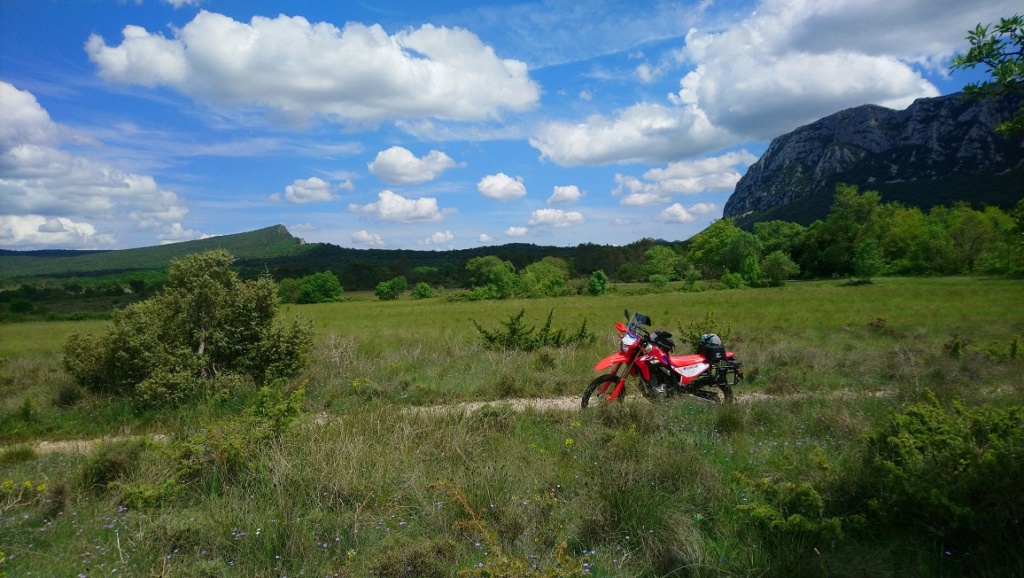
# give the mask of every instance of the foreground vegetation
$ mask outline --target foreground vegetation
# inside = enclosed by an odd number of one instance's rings
[[[103,321],[0,324],[0,546],[7,575],[250,576],[449,576],[461,571],[470,576],[666,576],[695,575],[850,576],[1019,575],[1024,562],[1022,451],[1024,285],[1020,281],[970,278],[883,279],[856,287],[833,282],[798,283],[775,289],[474,302],[405,299],[286,306],[281,316],[311,319],[316,334],[312,365],[278,389],[243,386],[223,389],[180,407],[163,409],[81,388],[63,370],[58,353],[72,329],[84,334],[105,330]],[[515,397],[578,396],[596,361],[614,347],[614,329],[623,307],[648,313],[659,328],[677,331],[713,311],[749,372],[735,405],[625,403],[599,412],[552,409],[512,410],[501,401]],[[524,310],[523,324],[574,331],[585,318],[597,341],[523,351],[489,347],[474,324],[492,331]],[[41,439],[112,437],[88,454],[41,452],[33,443]],[[437,407],[469,400],[493,402],[472,412],[448,411]]]

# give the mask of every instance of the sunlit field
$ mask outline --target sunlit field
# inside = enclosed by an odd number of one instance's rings
[[[930,521],[902,527],[893,513],[868,507],[874,482],[869,439],[892,424],[894,415],[921,404],[1002,411],[1024,405],[1024,281],[971,278],[877,279],[870,285],[843,286],[841,282],[792,283],[776,289],[643,293],[644,287],[620,287],[604,296],[454,303],[433,299],[382,302],[365,297],[332,304],[281,307],[281,316],[309,318],[316,328],[316,343],[308,369],[283,387],[286,395],[305,387],[301,413],[286,420],[259,421],[255,390],[222,392],[176,410],[145,407],[79,390],[61,368],[60,349],[70,331],[103,332],[105,321],[0,324],[0,575],[19,576],[455,576],[732,576],[906,576],[1019,575],[1024,563],[1024,533],[996,528],[974,541]],[[730,406],[683,400],[654,405],[632,394],[624,404],[595,410],[534,408],[515,412],[503,400],[578,397],[594,375],[593,364],[613,350],[623,309],[647,313],[657,328],[676,332],[711,312],[748,373]],[[528,325],[540,326],[553,310],[553,326],[574,331],[584,321],[597,338],[593,344],[528,352],[485,350],[474,322],[491,330],[523,309]],[[88,453],[41,451],[38,441],[107,438]],[[1019,486],[999,489],[1002,511],[1021,503]],[[462,411],[459,402],[491,402],[480,409]],[[1005,447],[1011,459],[1022,446]]]

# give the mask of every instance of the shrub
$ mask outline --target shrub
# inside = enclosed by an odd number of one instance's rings
[[[396,300],[408,287],[407,280],[403,277],[397,277],[387,281],[381,282],[376,287],[375,294],[381,301]]]
[[[890,423],[869,439],[868,465],[874,490],[869,497],[875,515],[883,516],[889,524],[928,528],[933,534],[947,542],[966,546],[999,542],[996,538],[1016,536],[1018,546],[1022,537],[1018,517],[1024,510],[1024,494],[1020,490],[1024,485],[1024,406],[969,408],[957,400],[947,409],[929,392],[928,401],[910,406],[892,418]]]
[[[721,283],[727,288],[732,289],[738,289],[746,286],[743,276],[739,273],[733,273],[726,271],[728,272],[723,273],[720,279]]]
[[[343,293],[343,288],[337,276],[332,271],[324,271],[307,276],[302,278],[298,292],[298,303],[324,303],[338,301]]]
[[[522,320],[525,314],[525,309],[521,309],[519,313],[511,316],[508,320],[500,323],[506,329],[492,331],[486,330],[473,320],[474,325],[480,333],[484,341],[485,348],[496,350],[511,350],[534,351],[543,346],[559,347],[584,343],[591,343],[596,340],[596,336],[586,328],[586,319],[584,319],[579,328],[570,334],[562,329],[552,330],[553,308],[549,313],[544,325],[537,333],[535,325],[527,328]]]
[[[134,440],[130,441],[116,441],[103,444],[90,455],[83,468],[81,477],[84,487],[92,489],[104,489],[111,483],[126,478],[137,465],[145,447],[145,442]]]
[[[588,291],[591,295],[602,295],[608,290],[609,279],[603,270],[597,270],[592,273],[587,285]]]
[[[153,403],[177,403],[207,388],[211,380],[226,374],[243,374],[258,382],[296,374],[304,365],[312,345],[312,326],[297,319],[288,325],[276,321],[277,303],[276,285],[268,275],[244,283],[230,267],[233,259],[225,250],[215,250],[172,261],[168,284],[164,291],[151,299],[135,303],[113,313],[111,330],[104,336],[71,334],[62,350],[63,364],[79,386],[98,392],[132,394]]]
[[[434,296],[434,290],[428,283],[424,282],[418,282],[413,288],[412,294],[414,298],[421,299],[430,298]]]

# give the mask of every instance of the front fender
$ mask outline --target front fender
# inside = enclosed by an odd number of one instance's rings
[[[629,360],[623,353],[615,353],[599,361],[595,367],[595,371],[601,371],[615,365],[624,363]]]

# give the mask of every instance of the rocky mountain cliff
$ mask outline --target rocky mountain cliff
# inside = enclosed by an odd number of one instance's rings
[[[881,192],[884,201],[894,200],[926,208],[959,200],[1010,206],[1024,194],[1024,137],[1004,137],[994,132],[996,124],[1012,117],[1022,104],[1020,95],[983,99],[957,93],[949,96],[919,99],[905,110],[897,111],[874,105],[866,105],[841,111],[774,139],[763,155],[740,180],[724,208],[724,216],[752,222],[779,218],[805,224],[828,214],[836,184],[842,182]]]

